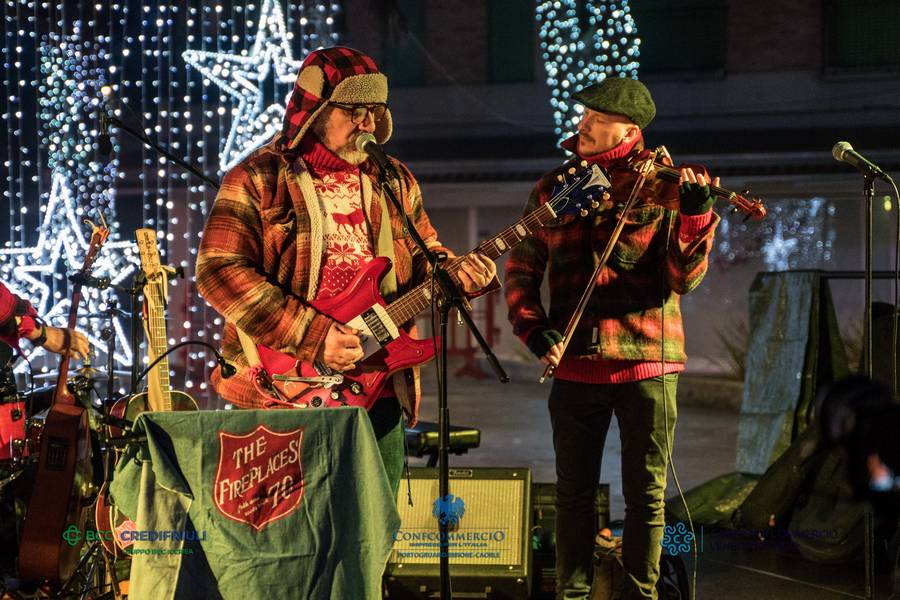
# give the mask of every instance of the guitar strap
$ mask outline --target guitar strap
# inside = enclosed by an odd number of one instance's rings
[[[236,329],[241,346],[248,363],[251,368],[255,367],[261,364],[261,361],[258,350],[255,344],[248,334],[247,334],[240,328],[236,326]]]
[[[382,297],[389,302],[396,296],[398,287],[394,263],[393,237],[389,212],[384,194],[375,194],[371,179],[365,176],[360,176],[363,202],[370,223],[374,221],[372,213],[376,210],[380,212],[379,223],[379,229],[373,241],[375,245],[374,252],[375,256],[382,256],[390,259],[392,266],[381,281],[380,290]]]

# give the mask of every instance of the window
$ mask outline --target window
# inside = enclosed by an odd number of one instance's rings
[[[900,3],[895,0],[828,0],[826,7],[826,67],[833,69],[900,67],[900,43],[897,38],[900,27]]]
[[[400,27],[394,27],[395,35],[388,35],[384,53],[385,59],[384,72],[388,76],[391,87],[417,87],[426,85],[426,64],[424,54],[419,44],[424,44],[425,34],[425,3],[418,0],[397,0],[397,8],[405,23],[406,30],[402,31]]]
[[[723,71],[726,64],[726,33],[727,9],[724,0],[641,0],[630,3],[632,17],[636,23],[640,40],[640,74],[664,73],[674,71]]]
[[[535,20],[534,3],[520,0],[490,0],[488,17],[489,21],[489,75],[491,83],[505,83],[530,82],[534,80],[534,26]]]

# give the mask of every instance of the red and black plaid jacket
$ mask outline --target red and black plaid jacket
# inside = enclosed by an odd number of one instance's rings
[[[35,321],[37,313],[28,301],[12,293],[4,284],[0,281],[0,340],[13,348],[19,349],[18,339],[27,335],[35,328]],[[21,317],[21,322],[16,322],[16,317]]]
[[[704,276],[716,226],[719,220],[717,216],[681,250],[678,243],[679,213],[647,201],[640,201],[626,216],[626,224],[610,259],[600,275],[597,286],[573,336],[566,354],[608,360],[685,362],[684,337],[680,307],[680,296],[694,289]],[[615,210],[608,210],[595,217],[566,216],[554,225],[539,230],[512,250],[505,271],[505,292],[514,333],[524,342],[533,331],[545,329],[564,330],[615,227]],[[526,214],[549,199],[558,174],[577,164],[575,159],[544,176],[536,185],[525,208]],[[541,285],[546,271],[550,292],[549,313],[541,303]],[[661,357],[663,311],[665,315],[665,356]],[[612,196],[613,203],[623,203],[628,198]]]

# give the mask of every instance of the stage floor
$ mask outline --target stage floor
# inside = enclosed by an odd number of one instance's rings
[[[450,378],[450,411],[452,424],[481,429],[481,446],[463,455],[450,455],[450,467],[529,467],[534,482],[554,482],[555,474],[551,431],[546,401],[550,385],[537,383],[540,367],[508,366],[513,382],[503,385],[494,379]],[[757,600],[770,599],[829,600],[833,598],[865,597],[863,561],[855,565],[826,565],[806,560],[789,541],[778,540],[767,543],[737,542],[704,528],[697,579],[697,599]],[[679,479],[685,491],[734,469],[739,413],[732,408],[713,408],[679,403],[673,456]],[[624,503],[621,486],[618,430],[614,420],[608,436],[600,481],[610,482],[612,521],[624,519]],[[422,420],[437,421],[437,398],[432,364],[423,375]],[[685,375],[680,383],[679,397],[690,397],[691,378]],[[667,499],[677,494],[670,473]],[[424,459],[411,459],[410,466],[424,466]],[[692,559],[687,557],[688,572],[690,577]],[[889,593],[880,592],[878,598],[887,598]],[[878,590],[884,590],[888,585],[882,582]]]

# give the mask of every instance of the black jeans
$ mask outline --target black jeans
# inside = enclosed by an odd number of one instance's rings
[[[655,587],[659,574],[659,562],[664,525],[664,498],[668,460],[666,434],[668,423],[668,445],[673,443],[676,414],[675,398],[678,374],[623,384],[586,384],[555,380],[549,398],[557,470],[556,535],[557,597],[567,599],[588,599],[592,577],[592,556],[596,532],[594,499],[599,480],[603,450],[612,415],[616,416],[619,427],[622,450],[622,483],[626,507],[622,557],[626,574],[622,600],[657,598]]]
[[[393,492],[393,497],[396,499],[402,474],[405,457],[405,429],[403,425],[403,413],[398,399],[394,397],[379,398],[368,413],[385,468],[389,484]]]

